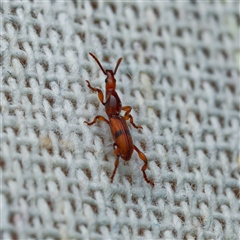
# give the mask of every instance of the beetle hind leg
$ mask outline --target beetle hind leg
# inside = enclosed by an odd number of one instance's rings
[[[144,164],[141,170],[142,170],[143,174],[143,176],[146,182],[148,183],[153,187],[154,187],[154,183],[148,179],[145,172],[147,168],[148,164],[147,158],[146,157],[144,153],[142,153],[134,144],[134,149],[138,154],[139,158],[143,161],[144,161]]]
[[[115,156],[116,154],[115,166],[114,170],[111,176],[111,182],[112,184],[116,171],[119,164],[119,160],[118,149],[115,149],[114,152]]]

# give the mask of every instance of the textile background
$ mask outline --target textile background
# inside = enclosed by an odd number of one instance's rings
[[[12,1],[1,3],[1,202],[1,239],[239,239],[240,220],[239,181],[240,158],[239,153],[239,98],[240,94],[239,83],[240,64],[239,31],[239,1],[129,1],[109,2],[77,1],[53,2]],[[91,121],[97,114],[106,117],[105,108],[99,101],[97,95],[87,88],[86,79],[94,86],[104,90],[106,77],[89,53],[95,53],[105,69],[114,69],[118,58],[124,57],[116,75],[118,93],[124,105],[133,106],[132,114],[135,122],[144,128],[141,132],[129,125],[134,142],[147,156],[149,163],[146,174],[155,184],[154,189],[144,181],[141,170],[143,163],[134,152],[129,162],[120,161],[114,181],[110,184],[110,177],[114,167],[113,142],[108,124],[99,122],[90,127],[82,122]]]

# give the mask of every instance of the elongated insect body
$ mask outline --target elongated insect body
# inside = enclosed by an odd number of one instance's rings
[[[92,122],[83,121],[89,125],[93,125],[97,120],[104,121],[109,125],[114,143],[114,154],[116,157],[115,163],[115,167],[111,177],[111,182],[113,181],[119,162],[120,156],[124,161],[129,161],[131,157],[134,150],[138,153],[139,158],[144,162],[142,169],[144,179],[148,183],[153,187],[154,183],[147,178],[145,171],[147,169],[148,163],[146,156],[134,145],[132,139],[129,129],[127,125],[126,120],[130,120],[130,122],[134,128],[138,129],[143,127],[137,125],[133,122],[133,118],[130,113],[132,108],[130,106],[126,106],[122,107],[121,101],[116,91],[116,81],[114,77],[121,62],[122,58],[119,59],[117,63],[114,71],[110,70],[104,70],[104,69],[99,61],[92,53],[88,53],[95,59],[102,71],[107,77],[105,81],[106,83],[106,94],[105,98],[106,100],[104,103],[104,96],[101,90],[97,88],[92,87],[89,81],[86,80],[88,87],[93,91],[98,93],[98,97],[100,101],[105,107],[106,114],[108,115],[108,119],[107,119],[100,115],[96,116]],[[125,112],[124,116],[119,115],[123,109]]]

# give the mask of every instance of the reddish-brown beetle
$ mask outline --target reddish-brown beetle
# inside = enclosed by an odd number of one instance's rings
[[[130,119],[130,122],[134,128],[143,128],[140,126],[136,126],[133,121],[133,117],[130,115],[131,107],[127,106],[122,107],[121,101],[116,91],[115,92],[116,85],[116,81],[114,77],[119,66],[122,60],[122,58],[119,59],[116,65],[114,72],[111,70],[104,70],[102,66],[97,57],[90,53],[89,53],[95,60],[98,64],[102,71],[107,77],[105,81],[106,83],[106,101],[104,102],[103,92],[99,89],[91,86],[89,81],[86,80],[88,87],[93,91],[98,93],[98,97],[100,101],[105,107],[106,113],[108,116],[109,120],[105,119],[104,117],[99,115],[95,117],[92,122],[83,121],[89,125],[95,124],[97,120],[104,121],[110,126],[111,131],[114,142],[114,153],[116,157],[115,166],[114,170],[111,177],[111,182],[112,182],[119,164],[119,157],[126,161],[130,160],[132,154],[134,149],[138,154],[139,158],[145,162],[142,168],[143,176],[146,182],[154,186],[154,183],[147,178],[145,171],[148,165],[146,156],[134,145],[127,125],[126,120]],[[121,110],[125,111],[125,116],[120,116]]]

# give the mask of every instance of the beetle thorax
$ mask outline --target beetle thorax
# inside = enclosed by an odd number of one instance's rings
[[[107,91],[106,96],[106,101],[105,106],[106,112],[108,116],[115,115],[119,115],[121,111],[122,107],[121,101],[116,91],[114,90],[110,90],[112,91]]]

